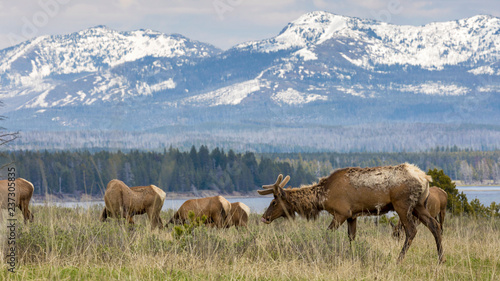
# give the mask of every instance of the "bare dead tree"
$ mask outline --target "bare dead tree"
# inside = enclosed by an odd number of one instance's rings
[[[0,147],[5,145],[15,140],[19,137],[19,132],[7,132],[6,128],[0,126]],[[12,161],[1,166],[0,165],[0,170],[2,170],[6,167],[12,165]],[[3,115],[0,115],[0,121],[4,121],[7,117]],[[2,101],[0,101],[0,107],[4,107],[2,106],[4,105]]]

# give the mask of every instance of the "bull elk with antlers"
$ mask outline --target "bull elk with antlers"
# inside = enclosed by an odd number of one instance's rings
[[[308,219],[314,219],[324,209],[334,217],[327,229],[336,229],[347,220],[348,224],[348,236],[351,241],[355,239],[357,217],[365,215],[378,215],[393,211],[397,212],[404,227],[406,235],[406,239],[397,261],[402,261],[418,230],[412,216],[416,216],[432,233],[436,242],[439,261],[444,262],[440,225],[429,213],[424,204],[429,192],[429,183],[433,179],[417,167],[406,163],[400,165],[369,168],[345,168],[334,171],[330,176],[320,179],[318,183],[298,188],[284,188],[290,178],[279,175],[275,184],[262,186],[264,190],[257,191],[262,195],[273,194],[274,198],[262,217],[262,221],[268,224],[280,217],[293,217],[296,213]]]

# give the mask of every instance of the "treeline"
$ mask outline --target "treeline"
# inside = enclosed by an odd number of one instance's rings
[[[16,168],[17,176],[30,180],[35,185],[35,194],[82,193],[97,195],[103,194],[107,183],[112,179],[120,179],[130,186],[134,186],[154,184],[169,192],[196,192],[200,190],[214,190],[221,193],[230,193],[236,191],[246,193],[257,189],[264,184],[269,184],[274,182],[279,173],[294,175],[290,183],[295,186],[305,183],[310,183],[317,179],[315,175],[306,171],[301,162],[287,161],[275,161],[268,158],[257,159],[254,153],[236,153],[230,149],[227,153],[217,147],[211,151],[205,146],[201,146],[198,150],[193,146],[189,152],[183,152],[173,148],[166,149],[162,152],[148,152],[132,151],[127,153],[102,151],[94,153],[86,151],[75,152],[67,151],[51,152],[17,151],[8,153],[7,157]]]
[[[445,174],[455,181],[460,181],[466,184],[500,184],[500,150],[488,151],[475,151],[467,149],[461,149],[454,146],[452,147],[437,147],[431,150],[424,152],[381,152],[373,153],[367,152],[345,153],[313,153],[299,154],[295,153],[289,154],[266,154],[266,157],[274,158],[291,159],[302,159],[307,162],[316,161],[331,163],[332,169],[353,166],[367,167],[389,165],[394,165],[406,162],[415,164],[420,168],[425,171],[432,169],[443,170]]]
[[[17,176],[30,180],[35,186],[36,194],[81,193],[99,195],[104,192],[106,184],[112,179],[120,179],[130,186],[154,184],[169,192],[196,192],[200,190],[212,190],[222,193],[240,192],[245,193],[258,189],[261,185],[273,183],[279,173],[292,176],[290,183],[293,187],[312,183],[320,177],[328,175],[335,169],[352,166],[367,167],[371,166],[394,165],[406,162],[415,164],[425,171],[434,169],[443,170],[450,178],[468,183],[500,183],[500,151],[477,151],[461,150],[457,148],[437,148],[427,152],[411,153],[319,153],[293,154],[275,154],[235,153],[232,149],[226,152],[222,149],[216,148],[210,151],[204,144],[198,149],[193,146],[189,151],[181,151],[172,147],[159,152],[132,151],[125,153],[120,151],[116,152],[102,151],[92,153],[87,151],[20,151],[8,152],[5,156],[16,168]]]

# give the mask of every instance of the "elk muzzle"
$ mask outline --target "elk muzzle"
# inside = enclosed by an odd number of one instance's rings
[[[270,219],[263,216],[261,219],[261,223],[262,222],[266,224],[270,224],[271,222],[271,220]]]

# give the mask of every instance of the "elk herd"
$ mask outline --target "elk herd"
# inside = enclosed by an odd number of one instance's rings
[[[442,244],[443,225],[448,194],[441,189],[429,186],[432,179],[416,166],[406,163],[400,165],[365,168],[350,167],[336,170],[329,175],[310,185],[293,188],[285,188],[291,176],[284,177],[280,174],[274,184],[262,186],[258,193],[262,195],[272,194],[273,198],[261,218],[262,223],[269,224],[277,218],[293,219],[297,215],[309,220],[316,220],[322,211],[328,212],[333,218],[327,229],[336,230],[347,220],[347,234],[350,241],[355,240],[357,219],[359,216],[380,215],[393,211],[399,215],[399,223],[393,229],[393,236],[398,237],[404,229],[405,240],[397,261],[402,261],[417,233],[416,222],[421,222],[432,234],[435,240],[439,262],[445,262]],[[189,223],[188,213],[193,212],[196,217],[205,216],[207,225],[219,228],[234,227],[247,227],[250,210],[248,206],[240,202],[231,203],[222,196],[217,196],[186,200],[164,226],[160,215],[166,196],[165,192],[156,185],[128,187],[123,181],[113,179],[107,185],[104,197],[105,206],[100,217],[103,222],[110,218],[123,218],[133,225],[133,215],[147,214],[152,228],[163,228],[172,225]],[[29,181],[19,178],[16,182],[15,204],[22,212],[25,221],[33,221],[33,215],[27,208],[33,192],[33,186]],[[1,180],[0,185],[0,202],[2,208],[6,208],[8,190],[7,180]]]

